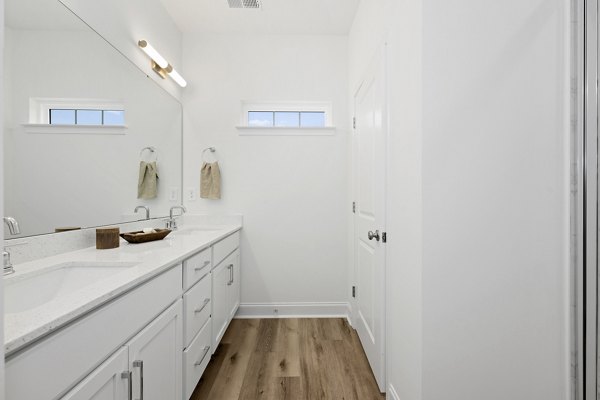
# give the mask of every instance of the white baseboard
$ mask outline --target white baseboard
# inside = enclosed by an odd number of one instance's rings
[[[386,394],[386,398],[393,400],[400,400],[400,398],[396,391],[394,387],[390,384],[388,387],[388,390]]]
[[[256,318],[348,318],[348,303],[343,302],[303,303],[244,303],[240,305],[235,318],[243,319]]]

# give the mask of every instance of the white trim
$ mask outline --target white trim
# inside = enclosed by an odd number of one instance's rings
[[[237,126],[238,132],[240,136],[314,136],[334,136],[336,132],[336,127],[259,127]]]
[[[107,135],[125,135],[127,131],[127,126],[121,125],[61,125],[39,124],[33,124],[22,124],[26,133],[37,134],[84,134]]]
[[[348,303],[344,302],[297,302],[295,303],[244,303],[240,305],[235,318],[241,319],[258,318],[348,318]]]
[[[388,392],[387,390],[386,397],[390,396],[389,397],[389,399],[394,400],[400,400],[400,398],[397,392],[393,386],[393,385],[390,384],[388,387]]]

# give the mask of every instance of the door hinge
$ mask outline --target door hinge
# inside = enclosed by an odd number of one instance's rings
[[[356,129],[356,117],[353,117],[353,129]]]
[[[355,213],[356,213],[356,202],[353,202],[352,205],[352,212]]]
[[[388,233],[384,232],[382,234],[382,243],[387,243],[387,234]]]
[[[352,297],[355,298],[356,298],[356,286],[352,286]]]

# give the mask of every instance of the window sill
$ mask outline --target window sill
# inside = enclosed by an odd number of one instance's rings
[[[235,128],[239,131],[239,135],[246,136],[330,136],[335,135],[336,127],[260,127],[238,126]]]
[[[26,133],[39,134],[85,134],[108,135],[125,135],[128,127],[124,125],[116,125],[112,126],[104,125],[61,125],[39,124],[33,124],[29,123],[23,125]]]

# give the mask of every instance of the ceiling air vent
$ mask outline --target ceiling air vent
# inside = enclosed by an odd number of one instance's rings
[[[261,5],[260,0],[228,0],[229,6],[231,8],[244,8],[257,9],[261,8]]]

